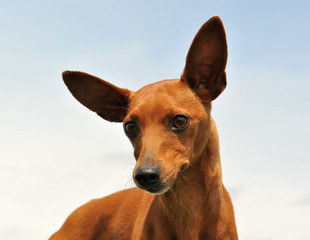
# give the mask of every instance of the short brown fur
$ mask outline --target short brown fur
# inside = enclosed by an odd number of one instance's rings
[[[105,119],[114,122],[124,122],[124,128],[134,148],[134,155],[136,159],[136,166],[133,172],[133,176],[138,188],[129,189],[111,195],[101,199],[92,200],[72,213],[58,232],[52,236],[50,240],[86,240],[113,239],[134,240],[143,239],[147,240],[158,239],[163,240],[178,239],[191,240],[200,239],[221,240],[238,239],[231,200],[222,182],[222,175],[220,159],[218,135],[214,121],[210,115],[211,109],[211,101],[218,97],[226,86],[226,76],[225,69],[227,58],[227,49],[225,33],[221,20],[217,17],[213,17],[203,25],[197,34],[191,46],[187,56],[185,68],[180,80],[166,80],[148,85],[136,92],[120,88],[86,73],[67,71],[63,73],[64,80],[71,93],[84,105]],[[141,177],[150,176],[148,171],[156,171],[155,180],[151,182],[149,178],[138,179],[137,174],[142,169],[146,170]],[[175,126],[174,122],[180,116],[186,119],[187,126],[180,128]],[[134,134],[130,133],[126,127],[129,123],[134,124]]]

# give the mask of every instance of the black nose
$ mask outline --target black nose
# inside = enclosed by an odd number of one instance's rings
[[[142,166],[144,167],[140,167],[136,170],[134,178],[140,186],[144,188],[148,188],[156,186],[159,182],[160,178],[160,168],[157,166]]]

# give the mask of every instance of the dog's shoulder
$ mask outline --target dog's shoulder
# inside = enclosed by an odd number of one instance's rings
[[[78,240],[99,239],[103,236],[107,239],[113,238],[116,234],[121,239],[119,235],[123,235],[123,231],[131,231],[134,223],[125,221],[128,218],[132,217],[132,214],[136,215],[138,211],[142,199],[145,199],[145,192],[136,188],[132,188],[121,191],[102,198],[94,199],[88,202],[77,209],[67,218],[61,229],[52,236],[49,240],[72,240],[70,239]],[[122,232],[113,232],[112,229],[121,229]],[[131,208],[131,212],[127,210]],[[117,223],[118,227],[115,226]]]

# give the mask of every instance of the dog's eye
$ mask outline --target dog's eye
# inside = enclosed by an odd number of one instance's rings
[[[125,128],[125,132],[129,135],[133,135],[137,133],[138,129],[137,125],[135,125],[137,124],[131,121],[127,122],[126,121],[124,128]]]
[[[173,129],[176,130],[181,130],[187,127],[189,121],[187,117],[186,116],[178,115],[177,117],[176,115],[173,121]]]

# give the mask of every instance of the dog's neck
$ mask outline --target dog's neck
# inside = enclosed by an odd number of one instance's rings
[[[188,223],[197,223],[200,218],[203,219],[206,214],[210,217],[210,216],[218,214],[220,204],[223,190],[221,165],[220,162],[219,145],[218,136],[215,124],[211,119],[210,135],[206,146],[200,157],[187,169],[181,174],[171,189],[165,194],[158,196],[162,207],[166,210],[165,213],[168,213],[168,217],[172,222],[186,226],[192,226]]]

